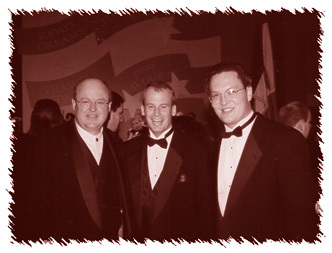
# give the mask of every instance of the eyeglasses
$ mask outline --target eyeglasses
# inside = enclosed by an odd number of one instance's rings
[[[242,88],[238,90],[233,90],[235,89],[231,88],[227,90],[224,93],[212,92],[209,98],[209,99],[212,104],[216,104],[220,103],[220,98],[223,96],[221,95],[225,96],[222,98],[228,101],[236,99],[237,95],[237,93],[246,88]]]
[[[99,109],[103,109],[108,103],[109,102],[101,101],[92,101],[85,99],[81,100],[76,100],[78,104],[79,103],[80,104],[82,108],[88,108],[93,104]]]

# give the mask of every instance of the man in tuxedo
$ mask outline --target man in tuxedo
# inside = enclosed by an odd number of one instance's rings
[[[140,135],[126,142],[124,146],[124,170],[130,186],[130,206],[134,210],[135,238],[140,241],[146,239],[164,241],[183,239],[190,241],[197,239],[205,239],[209,237],[208,231],[210,227],[209,221],[210,217],[209,212],[209,177],[207,171],[207,148],[195,139],[172,128],[172,116],[176,115],[175,95],[171,87],[167,84],[160,82],[152,82],[144,89],[141,109],[142,115],[146,117],[149,133]]]
[[[101,80],[93,78],[87,78],[75,85],[72,106],[75,113],[75,120],[61,125],[53,129],[50,133],[39,140],[34,158],[37,170],[35,174],[36,178],[35,191],[38,196],[35,200],[38,225],[30,230],[39,229],[37,236],[43,239],[53,238],[58,241],[71,239],[80,241],[87,240],[118,240],[123,225],[125,236],[129,236],[130,228],[118,158],[118,139],[110,134],[110,130],[103,126],[111,107],[112,96],[109,86]]]
[[[282,239],[298,241],[305,240],[311,241],[315,240],[317,231],[317,216],[314,209],[315,202],[312,178],[311,177],[308,150],[305,138],[297,131],[290,127],[268,120],[261,115],[253,112],[250,102],[253,95],[251,80],[240,65],[231,63],[221,63],[213,67],[207,78],[207,90],[210,102],[216,114],[225,127],[225,131],[221,133],[221,137],[215,144],[210,153],[209,166],[214,175],[212,184],[214,188],[216,237],[222,239],[233,238],[240,241],[242,237],[251,241],[255,239],[262,242],[267,239],[278,240]]]

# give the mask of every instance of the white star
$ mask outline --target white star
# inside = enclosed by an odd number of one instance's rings
[[[172,80],[169,84],[173,89],[174,90],[176,99],[183,98],[199,98],[205,100],[207,99],[207,95],[203,92],[204,93],[198,93],[192,94],[188,91],[186,87],[185,87],[188,82],[188,80],[179,80],[176,75],[172,72],[171,74],[172,78]]]
[[[141,106],[141,92],[138,93],[133,96],[132,96],[124,90],[122,90],[123,94],[125,99],[124,99],[125,101],[123,105],[124,109],[128,109],[131,119],[135,114],[136,110],[140,110]]]
[[[173,89],[174,90],[176,99],[180,98],[184,98],[191,97],[191,95],[187,89],[185,87],[188,82],[188,80],[179,80],[176,75],[172,72],[171,73],[172,80],[169,84]]]

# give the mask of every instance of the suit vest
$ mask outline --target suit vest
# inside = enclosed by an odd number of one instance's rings
[[[153,190],[151,184],[151,183],[149,175],[149,171],[147,161],[147,155],[145,152],[143,165],[142,182],[142,188],[141,192],[142,192],[141,198],[142,204],[142,235],[145,237],[149,238],[152,224],[152,220],[155,204],[158,191],[159,179],[157,182]]]
[[[97,202],[99,206],[99,210],[101,211],[102,227],[100,228],[104,233],[106,238],[113,239],[117,239],[118,235],[118,231],[120,227],[122,218],[121,211],[121,194],[119,180],[116,168],[115,162],[110,149],[104,140],[103,150],[99,166],[89,149],[85,144],[81,138],[80,139],[82,150],[83,155],[87,158],[93,179],[95,190],[96,190]]]

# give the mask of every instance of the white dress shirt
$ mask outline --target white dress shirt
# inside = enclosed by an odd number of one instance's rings
[[[91,134],[78,125],[77,122],[75,122],[78,132],[81,137],[91,152],[95,159],[98,165],[100,164],[101,154],[102,156],[103,144],[103,128],[101,128],[101,132],[96,135]]]
[[[244,128],[241,137],[232,136],[229,138],[225,138],[222,140],[219,154],[218,167],[218,199],[220,211],[224,215],[228,197],[230,191],[234,176],[236,171],[246,142],[251,129],[253,125],[254,121]],[[252,111],[247,117],[242,120],[232,129],[226,126],[225,127],[226,132],[232,131],[237,127],[242,125],[249,120],[253,113]]]
[[[173,133],[169,135],[166,139],[166,140],[168,144],[166,149],[160,147],[159,145],[147,146],[148,167],[151,186],[152,188],[153,189],[158,180],[163,169],[166,158],[169,148],[171,140],[173,136],[174,132]],[[156,139],[161,139],[165,137],[165,136],[171,128],[169,128],[161,134],[158,138],[150,131],[150,137]]]

